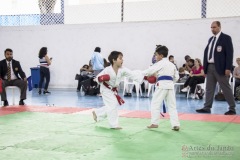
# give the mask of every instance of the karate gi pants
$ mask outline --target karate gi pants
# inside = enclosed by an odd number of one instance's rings
[[[180,123],[178,118],[178,114],[176,108],[176,99],[174,89],[164,89],[156,88],[156,89],[153,95],[151,105],[151,123],[157,125],[159,124],[160,114],[160,108],[162,108],[163,102],[164,99],[166,105],[168,108],[169,113],[170,117],[170,122],[172,127],[176,126],[180,126]]]
[[[100,121],[106,118],[108,119],[109,124],[110,128],[114,128],[119,127],[119,123],[118,121],[119,117],[118,114],[118,110],[119,104],[116,97],[112,91],[110,89],[104,88],[101,92],[104,104],[106,105],[102,107],[95,110],[95,112],[97,116],[97,120]]]

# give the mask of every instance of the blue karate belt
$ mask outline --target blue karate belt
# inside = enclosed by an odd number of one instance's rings
[[[159,78],[158,76],[158,81],[163,80],[172,80],[174,79],[170,76],[160,76]]]

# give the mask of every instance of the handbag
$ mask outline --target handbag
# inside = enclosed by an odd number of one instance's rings
[[[80,75],[78,74],[75,75],[75,80],[79,80],[80,79]]]
[[[215,100],[220,101],[226,101],[223,93],[222,92],[218,92],[217,96],[216,94],[215,96]]]

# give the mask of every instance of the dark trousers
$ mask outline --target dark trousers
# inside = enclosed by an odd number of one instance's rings
[[[81,82],[90,78],[87,76],[82,76],[80,75],[78,82],[77,90],[80,90],[81,88]]]
[[[189,77],[186,81],[184,85],[184,87],[190,86],[190,93],[194,93],[195,91],[196,85],[202,83],[204,83],[205,79],[205,77],[203,76],[192,76],[194,77]]]
[[[20,99],[22,100],[26,99],[27,82],[28,81],[20,80],[22,79],[17,79],[15,80],[10,80],[12,81],[4,80],[3,79],[2,86],[2,90],[3,88],[1,95],[1,100],[3,101],[7,100],[7,97],[5,87],[10,86],[18,86],[16,87],[20,88],[21,92],[20,93]]]
[[[235,103],[234,98],[231,87],[229,83],[229,79],[227,76],[223,75],[219,75],[216,70],[214,64],[209,64],[208,66],[206,82],[206,96],[204,106],[205,109],[209,109],[212,108],[212,107],[214,96],[216,85],[217,81],[219,83],[220,87],[222,90],[225,98],[229,106],[229,110],[235,111],[236,104]]]
[[[48,88],[48,87],[50,80],[50,73],[49,68],[44,67],[40,66],[40,76],[39,89],[43,88],[42,87],[43,81],[44,83],[44,77],[46,79],[44,89],[45,90],[49,89]]]
[[[239,85],[240,87],[240,79],[235,79],[234,91],[234,95],[236,98],[236,89]]]

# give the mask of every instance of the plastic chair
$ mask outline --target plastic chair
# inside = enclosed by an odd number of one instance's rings
[[[5,87],[6,92],[8,90],[6,89],[11,89],[12,91],[12,102],[14,106],[15,104],[15,91],[16,89],[21,90],[16,86],[9,86]]]
[[[155,84],[148,83],[148,98],[150,95],[151,90],[152,92],[152,96],[155,88]]]
[[[181,91],[181,87],[179,87],[184,85],[184,83],[176,83],[174,84],[175,94],[177,90],[178,87],[179,89],[179,93]]]
[[[125,77],[124,80],[123,97],[125,95],[126,89],[128,85],[135,85],[136,90],[136,94],[138,98],[139,96],[139,91],[141,96],[142,96],[142,92],[141,87],[139,83],[135,81],[129,81],[129,79]]]
[[[197,84],[194,92],[194,98],[196,95],[198,85],[199,86],[203,89],[205,90],[206,80],[206,78],[204,83],[201,83]],[[189,87],[187,94],[187,98],[188,98],[190,93],[190,89]]]

